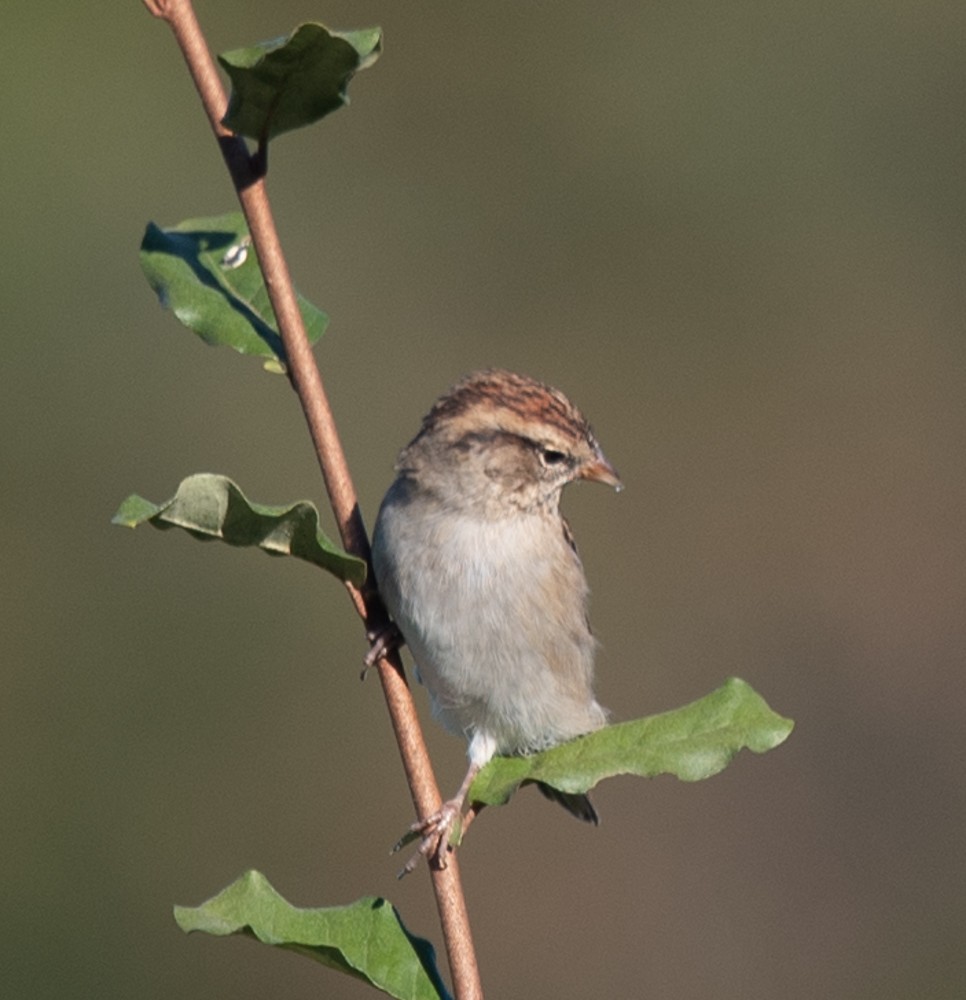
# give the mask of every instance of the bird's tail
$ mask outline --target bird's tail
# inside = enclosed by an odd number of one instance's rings
[[[538,782],[537,786],[542,794],[551,800],[557,802],[578,819],[591,823],[595,826],[599,825],[599,816],[588,795],[580,793],[567,793],[545,784]]]

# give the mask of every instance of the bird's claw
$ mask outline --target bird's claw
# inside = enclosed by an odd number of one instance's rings
[[[416,821],[407,832],[394,846],[391,853],[395,853],[415,840],[420,839],[419,848],[407,861],[398,874],[400,879],[414,871],[423,857],[434,868],[443,869],[447,868],[447,855],[459,841],[461,830],[461,801],[451,800],[442,805],[438,811],[425,819]]]
[[[371,646],[364,659],[364,665],[361,675],[361,679],[365,679],[367,672],[380,659],[402,646],[405,641],[400,630],[394,622],[390,622],[385,626],[376,630],[371,630],[366,633],[366,637]]]

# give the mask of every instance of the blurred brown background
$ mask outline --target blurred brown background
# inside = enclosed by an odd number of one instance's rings
[[[396,454],[434,397],[464,371],[497,363],[558,383],[589,415],[628,489],[574,488],[565,501],[593,584],[601,699],[622,719],[678,706],[740,674],[798,726],[786,746],[698,785],[618,779],[597,789],[602,828],[577,825],[530,790],[479,821],[462,859],[487,995],[496,998],[646,997],[731,1000],[961,997],[966,978],[963,819],[966,488],[966,6],[956,0],[814,3],[250,3],[210,0],[197,8],[215,51],[286,33],[302,19],[386,29],[384,58],[352,83],[352,108],[273,145],[270,187],[298,286],[333,317],[318,352],[370,524]],[[108,523],[119,501],[132,490],[161,501],[192,471],[224,471],[264,503],[320,496],[320,482],[293,395],[253,361],[205,348],[159,308],[137,267],[142,226],[232,209],[233,196],[170,33],[137,3],[6,2],[0,39],[3,370],[0,493],[4,530],[0,600],[2,915],[0,993],[12,998],[365,997],[366,988],[298,958],[241,941],[182,936],[170,905],[198,903],[253,866],[298,905],[339,904],[373,892],[391,897],[412,929],[440,943],[425,875],[397,883],[387,851],[412,811],[377,684],[357,681],[365,641],[338,584],[304,565]],[[444,788],[462,775],[463,746],[430,724],[431,743]]]

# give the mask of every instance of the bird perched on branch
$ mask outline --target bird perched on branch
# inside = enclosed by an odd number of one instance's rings
[[[404,870],[411,870],[421,855],[443,866],[452,826],[461,815],[469,788],[479,769],[496,754],[513,755],[537,752],[604,726],[607,715],[593,695],[594,638],[587,620],[587,582],[569,527],[558,508],[563,487],[580,479],[622,486],[583,415],[561,392],[528,377],[501,370],[486,370],[467,376],[435,402],[417,435],[398,456],[395,478],[382,503],[373,535],[373,565],[380,592],[413,656],[419,681],[429,690],[435,715],[444,726],[468,740],[469,769],[456,795],[437,812],[414,823],[413,832],[421,838],[420,849]],[[581,819],[597,823],[597,814],[587,796],[540,788]]]

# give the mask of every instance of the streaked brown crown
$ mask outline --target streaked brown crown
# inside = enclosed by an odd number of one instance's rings
[[[447,424],[457,432],[464,426],[466,416],[470,414],[475,430],[484,425],[509,433],[523,433],[533,428],[536,422],[559,433],[563,438],[593,440],[591,428],[581,413],[562,392],[529,377],[498,369],[489,369],[470,374],[457,383],[435,403],[423,423],[424,431],[431,425]]]

